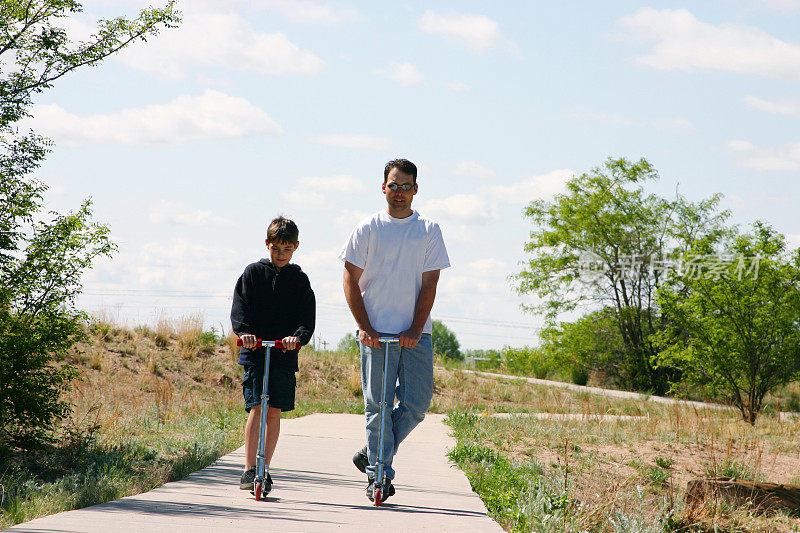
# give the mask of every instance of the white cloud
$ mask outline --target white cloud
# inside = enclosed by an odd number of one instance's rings
[[[779,148],[760,148],[746,141],[734,140],[728,143],[728,148],[742,156],[741,162],[742,166],[759,171],[770,172],[793,172],[800,171],[800,142],[796,143],[791,143]]]
[[[465,161],[458,164],[454,170],[453,175],[483,179],[488,179],[496,176],[496,172],[490,168],[473,161]]]
[[[307,191],[296,189],[282,193],[282,196],[291,204],[301,206],[307,208],[317,208],[325,205],[325,196],[321,193],[317,191]]]
[[[321,192],[332,192],[342,194],[358,194],[366,191],[366,186],[362,181],[348,175],[332,175],[334,176],[304,177],[298,179],[296,186],[291,190],[283,193],[284,198],[293,204],[297,204],[306,207],[320,207],[326,205],[326,198]]]
[[[760,0],[760,2],[767,5],[767,6],[780,11],[788,12],[798,10],[800,10],[800,0]]]
[[[263,7],[276,9],[281,12],[288,18],[295,21],[316,24],[336,24],[358,20],[362,17],[356,10],[348,8],[337,10],[330,6],[315,2],[303,0],[260,0],[259,4]]]
[[[482,186],[471,193],[461,193],[442,199],[428,199],[418,202],[421,212],[436,219],[458,224],[484,224],[499,220],[504,212],[507,212],[507,205],[525,205],[535,199],[547,197],[563,191],[565,183],[575,174],[569,170],[556,170],[547,174],[531,177],[509,185]]]
[[[503,39],[497,22],[483,15],[458,13],[437,14],[429,10],[424,13],[419,22],[420,28],[427,33],[441,36],[454,43],[465,46],[475,52],[482,52],[500,43]]]
[[[390,142],[388,138],[380,136],[352,134],[333,134],[327,135],[312,136],[309,140],[313,143],[333,147],[344,148],[365,149],[383,151],[388,150],[390,146]]]
[[[675,133],[694,133],[696,130],[691,121],[683,117],[675,117],[671,118],[659,119],[655,121],[656,126],[663,130]]]
[[[543,175],[533,176],[510,185],[498,185],[487,188],[485,193],[497,201],[510,204],[525,205],[533,200],[550,196],[562,192],[567,181],[575,175],[573,171],[566,169],[558,169]]]
[[[110,114],[81,117],[70,113],[55,104],[34,106],[32,123],[43,133],[61,143],[69,145],[104,144],[134,145],[139,144],[174,144],[203,139],[235,138],[259,135],[281,135],[282,129],[269,115],[243,98],[229,96],[216,90],[207,90],[202,96],[180,95],[167,105],[152,105],[138,109],[126,109]]]
[[[769,101],[758,98],[754,96],[746,96],[743,100],[746,106],[752,109],[763,111],[779,115],[800,117],[800,101],[796,100],[790,100],[786,99],[778,101]]]
[[[186,206],[182,204],[164,200],[161,200],[150,206],[149,217],[150,220],[157,223],[164,223],[175,225],[199,227],[204,226],[232,226],[233,222],[223,217],[216,215],[210,210],[198,210],[190,211]]]
[[[607,124],[631,126],[635,125],[635,121],[626,117],[617,114],[601,112],[577,111],[573,111],[568,113],[567,117],[575,120],[597,122]]]
[[[499,219],[499,212],[486,198],[479,194],[458,194],[442,199],[430,199],[420,202],[420,212],[437,220],[442,220],[462,224],[483,224]]]
[[[346,210],[341,212],[334,220],[337,225],[351,229],[358,223],[369,216],[374,212],[369,212],[354,210]]]
[[[138,252],[134,262],[133,273],[136,279],[132,286],[163,287],[170,289],[208,287],[217,285],[220,271],[235,272],[239,267],[234,250],[196,243],[191,243],[183,239],[176,239],[170,242],[153,242],[145,244]]]
[[[392,61],[387,69],[375,69],[374,73],[388,78],[399,83],[404,86],[418,86],[424,83],[422,75],[411,63],[407,62],[399,63]]]
[[[728,142],[728,146],[731,150],[739,152],[745,152],[753,150],[755,148],[753,144],[747,141],[741,140],[732,140]]]
[[[750,75],[800,81],[800,44],[782,41],[755,27],[740,26],[726,23],[717,26],[697,20],[692,13],[684,9],[677,10],[644,8],[619,20],[619,24],[629,32],[624,38],[637,42],[657,41],[650,53],[636,57],[636,62],[641,65],[661,70],[676,70],[689,71],[706,69],[727,71]]]
[[[118,56],[127,66],[167,78],[179,78],[185,76],[189,67],[193,65],[222,67],[230,70],[268,75],[315,74],[325,66],[324,61],[311,52],[303,50],[280,32],[270,34],[258,31],[246,20],[237,14],[189,12],[181,25],[177,28],[164,31],[156,38],[150,39],[146,46],[129,47]]]
[[[311,188],[322,188],[339,193],[354,194],[362,193],[366,191],[366,186],[363,181],[348,175],[333,175],[331,176],[309,177],[303,177],[298,180],[300,187],[304,190]]]
[[[445,82],[445,86],[455,91],[462,92],[470,89],[471,87],[465,83],[458,81],[454,81],[452,82]]]

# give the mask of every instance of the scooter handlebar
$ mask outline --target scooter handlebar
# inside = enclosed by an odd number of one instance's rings
[[[256,339],[256,342],[260,344],[263,347],[271,346],[279,349],[283,349],[284,347],[282,340],[268,341],[264,341],[260,339]],[[238,347],[243,347],[243,342],[241,338],[238,338],[236,342]]]
[[[386,343],[399,342],[399,338],[397,337],[379,337],[379,342],[384,343]]]

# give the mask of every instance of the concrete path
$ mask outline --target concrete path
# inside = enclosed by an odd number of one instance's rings
[[[6,531],[43,532],[124,532],[172,533],[278,531],[282,533],[328,531],[334,530],[349,532],[402,531],[503,532],[502,528],[486,515],[486,510],[478,496],[473,493],[465,476],[448,462],[445,452],[454,445],[441,415],[429,415],[403,444],[394,462],[397,494],[376,509],[365,496],[366,476],[357,471],[351,461],[352,454],[364,443],[363,415],[317,414],[296,419],[283,420],[281,435],[271,471],[275,487],[265,501],[257,502],[251,494],[238,488],[243,462],[243,448],[225,456],[210,467],[146,493],[79,510],[56,514],[12,527]]]
[[[524,380],[531,384],[562,388],[579,392],[586,392],[598,395],[622,399],[631,399],[666,404],[671,404],[688,406],[700,409],[725,410],[734,410],[734,408],[726,405],[686,400],[681,400],[670,398],[625,391],[588,386],[584,386],[571,383],[540,379],[531,377],[519,376],[464,369],[462,372],[496,378],[515,380]]]

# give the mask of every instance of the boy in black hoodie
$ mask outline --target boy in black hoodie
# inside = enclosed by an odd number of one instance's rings
[[[248,265],[236,283],[231,313],[232,330],[243,340],[238,363],[244,366],[243,391],[248,417],[245,430],[245,470],[241,477],[240,489],[253,490],[261,411],[261,397],[266,352],[255,340],[282,340],[285,349],[271,351],[268,391],[269,395],[267,417],[265,461],[267,475],[261,490],[265,495],[272,487],[269,465],[279,437],[281,412],[294,410],[296,380],[295,374],[298,370],[298,348],[310,341],[315,325],[315,298],[307,276],[298,265],[288,263],[299,244],[299,232],[295,222],[279,216],[271,222],[268,228],[266,242],[270,257]]]

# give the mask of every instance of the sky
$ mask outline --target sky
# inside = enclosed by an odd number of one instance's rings
[[[300,246],[293,259],[309,276],[318,300],[316,346],[331,347],[355,328],[342,292],[342,265],[336,254],[356,222],[386,207],[380,188],[385,161],[404,156],[419,165],[419,190],[412,207],[440,223],[453,267],[442,271],[432,317],[444,321],[465,349],[535,345],[542,318],[519,309],[534,299],[517,294],[509,277],[523,269],[524,245],[532,228],[522,211],[530,201],[559,194],[568,178],[602,164],[608,157],[647,158],[662,176],[647,189],[670,197],[677,191],[695,201],[720,192],[737,225],[765,219],[797,246],[800,235],[800,135],[800,0],[721,0],[717,2],[565,2],[241,0],[183,0],[183,23],[92,67],[69,74],[36,99],[29,125],[56,143],[37,176],[48,185],[46,208],[66,213],[91,197],[95,220],[109,225],[119,251],[86,273],[80,307],[132,325],[199,315],[216,330],[230,330],[229,312],[233,286],[246,265],[263,257],[266,226],[279,213],[294,219],[300,228]],[[97,19],[132,14],[152,3],[135,0],[86,0],[83,12],[63,23],[76,40],[89,36]]]

